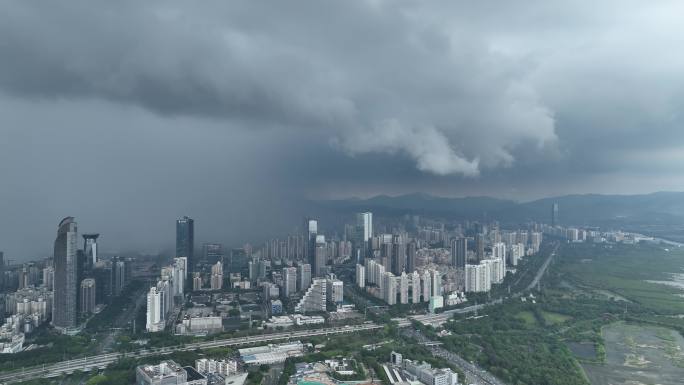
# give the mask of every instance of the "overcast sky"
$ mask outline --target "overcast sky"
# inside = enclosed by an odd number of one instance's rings
[[[265,223],[298,225],[299,217],[289,218],[289,202],[299,198],[360,197],[421,191],[446,196],[485,195],[522,200],[571,193],[638,193],[662,190],[684,190],[684,130],[682,126],[684,52],[683,1],[518,1],[201,1],[6,1],[0,2],[0,245],[10,259],[49,255],[58,222],[63,216],[75,215],[82,231],[102,232],[103,249],[155,251],[174,242],[174,218],[184,214],[197,218],[198,241],[217,240],[235,244],[253,237]]]

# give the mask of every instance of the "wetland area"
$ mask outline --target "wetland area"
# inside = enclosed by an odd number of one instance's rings
[[[606,353],[606,364],[583,363],[582,366],[592,385],[648,385],[652,384],[669,385],[681,385],[684,380],[684,339],[678,332],[661,327],[629,324],[622,322],[618,322],[605,326],[602,331]],[[593,346],[569,346],[576,355],[591,355]]]

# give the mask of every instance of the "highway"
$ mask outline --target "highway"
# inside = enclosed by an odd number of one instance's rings
[[[215,340],[154,349],[142,349],[134,352],[124,353],[111,353],[98,355],[27,368],[9,372],[0,373],[0,383],[7,384],[39,378],[49,378],[71,373],[76,370],[87,371],[102,369],[121,358],[128,357],[137,358],[149,356],[169,354],[175,351],[188,351],[198,349],[246,345],[264,343],[326,335],[331,335],[360,332],[378,329],[383,325],[369,324],[349,326],[297,331]]]
[[[429,324],[435,327],[444,323],[450,319],[456,314],[466,314],[476,312],[482,310],[484,307],[502,303],[502,299],[497,299],[489,302],[457,309],[447,310],[441,313],[410,316],[411,319],[425,324]],[[403,327],[403,324],[399,325]]]
[[[545,273],[549,265],[556,253],[558,249],[560,244],[556,242],[554,249],[549,255],[544,263],[540,268],[531,283],[526,287],[525,291],[529,291],[533,289],[539,282]]]

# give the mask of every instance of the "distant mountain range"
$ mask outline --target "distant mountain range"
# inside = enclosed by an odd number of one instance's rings
[[[558,203],[560,208],[559,223],[566,225],[614,226],[627,228],[649,226],[684,225],[684,192],[658,192],[644,195],[606,195],[594,194],[570,195],[546,198],[528,202],[519,202],[488,197],[472,197],[454,198],[438,197],[422,193],[394,196],[382,195],[367,199],[352,199],[317,201],[316,205],[325,211],[342,212],[363,211],[367,210],[386,216],[413,214],[474,220],[487,220],[494,219],[507,223],[522,223],[530,221],[550,223],[552,203]]]

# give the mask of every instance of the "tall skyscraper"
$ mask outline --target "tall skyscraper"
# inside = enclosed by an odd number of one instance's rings
[[[498,243],[502,241],[501,234],[500,230],[497,227],[490,232],[490,239],[492,243]]]
[[[491,288],[491,278],[490,265],[485,263],[484,264],[470,265],[466,265],[465,282],[465,292],[488,292]]]
[[[98,262],[98,255],[97,240],[100,234],[83,234],[82,236],[84,240],[84,245],[83,249],[85,258],[85,266],[86,270],[90,271]]]
[[[465,269],[466,262],[467,258],[467,238],[461,237],[462,238],[453,239],[451,242],[451,262],[452,266],[460,268]]]
[[[22,269],[18,272],[19,280],[18,278],[19,283],[18,287],[20,290],[28,287],[29,285],[29,276],[27,268],[25,264]]]
[[[113,296],[115,276],[112,265],[112,261],[108,260],[100,260],[91,273],[96,281],[97,290],[96,291],[96,302],[102,304],[109,303]]]
[[[147,295],[146,331],[151,332],[156,332],[163,331],[164,327],[164,304],[163,292],[159,291],[156,286],[152,286]]]
[[[365,269],[364,265],[358,264],[356,264],[356,275],[355,273],[356,279],[356,283],[358,287],[363,288],[365,287],[365,280],[366,282],[365,275]]]
[[[3,290],[5,285],[5,269],[4,254],[1,250],[0,253],[0,290]]]
[[[188,275],[187,266],[188,266],[186,257],[178,257],[174,258],[174,264],[181,273],[183,279],[187,279]]]
[[[284,297],[288,297],[296,292],[297,288],[297,269],[294,267],[287,267],[283,269],[283,281]]]
[[[80,313],[85,314],[93,313],[95,308],[96,302],[96,281],[91,278],[87,278],[82,280],[80,286],[81,295],[80,296]]]
[[[223,252],[223,245],[218,243],[204,243],[202,247],[202,261],[207,264],[214,264],[217,262],[222,261],[224,255]]]
[[[557,203],[553,203],[552,207],[551,218],[551,225],[555,227],[556,226],[558,225],[559,217],[559,204]]]
[[[410,276],[411,278],[411,285],[412,303],[415,304],[420,303],[421,299],[421,282],[420,275],[417,271],[413,271]]]
[[[317,235],[315,241],[314,258],[313,269],[313,273],[315,277],[324,277],[326,273],[327,251],[327,245],[325,241],[325,237],[322,235]]]
[[[404,272],[402,272],[400,277],[399,280],[400,283],[399,288],[400,286],[399,291],[400,303],[403,304],[408,304],[409,302],[409,276]]]
[[[438,270],[433,270],[429,273],[431,274],[431,296],[433,297],[442,295],[441,290],[442,292],[442,277]]]
[[[223,264],[219,261],[212,265],[211,272],[210,286],[211,290],[221,290],[223,286]]]
[[[479,233],[475,235],[476,257],[478,262],[484,259],[485,258],[484,251],[484,234],[480,233]]]
[[[173,263],[170,267],[173,286],[172,284],[173,290],[172,291],[174,296],[178,296],[183,297],[184,295],[186,284],[188,280],[186,271],[187,261],[185,257],[179,257],[175,258]],[[214,268],[212,266],[212,273],[214,272]],[[212,274],[212,279],[216,279],[213,276]],[[222,282],[222,275],[221,280]]]
[[[429,302],[432,292],[431,283],[432,285],[432,277],[429,270],[425,270],[422,275],[421,277],[422,285],[422,296],[423,302]]]
[[[336,278],[335,274],[329,274],[326,280],[327,287],[326,292],[327,301],[333,304],[338,304],[343,302],[343,295],[344,289],[343,282]]]
[[[356,232],[354,242],[355,243],[354,247],[358,252],[360,260],[356,262],[361,262],[370,254],[370,242],[373,236],[372,212],[356,213],[356,227],[355,225]]]
[[[530,245],[533,251],[533,253],[537,253],[539,252],[542,240],[542,233],[540,232],[531,232],[530,235]]]
[[[126,262],[122,258],[118,257],[114,257],[112,260],[112,296],[119,296],[122,292],[126,284]]]
[[[249,278],[251,282],[255,282],[266,277],[266,262],[256,257],[253,260],[248,262]]]
[[[199,272],[195,272],[193,276],[193,291],[197,291],[202,290],[203,283],[201,275]]]
[[[301,291],[308,289],[311,283],[312,277],[311,265],[307,263],[303,264],[298,264],[298,276],[299,280],[298,285],[298,290]]]
[[[383,278],[383,284],[382,288],[383,298],[385,302],[389,305],[393,305],[397,303],[397,281],[395,275],[390,272],[385,272]]]
[[[184,216],[176,221],[176,257],[186,257],[188,261],[188,268],[190,272],[194,272],[195,270],[196,261],[194,257],[194,220],[186,216]]]
[[[506,254],[506,247],[505,243],[501,242],[497,243],[492,244],[492,256],[490,256],[494,259],[499,259],[503,261],[505,264]]]
[[[412,241],[408,243],[407,248],[407,272],[410,273],[414,272],[416,270],[416,266],[415,265],[416,261],[417,245],[415,241]]]
[[[54,279],[53,314],[52,323],[55,328],[64,333],[68,332],[77,326],[77,300],[78,296],[77,265],[78,240],[77,233],[77,224],[73,217],[66,217],[60,222],[54,246]]]
[[[54,270],[53,266],[48,266],[43,269],[43,281],[42,279],[43,285],[49,290],[54,290]]]
[[[86,277],[86,259],[84,251],[85,250],[79,249],[76,255],[76,276],[77,288],[76,292],[77,296],[76,300],[77,308],[81,302],[81,297],[80,299],[81,292],[79,289],[80,282]]]
[[[315,263],[316,240],[318,232],[318,223],[316,219],[306,218],[304,222],[304,233],[305,231],[304,240],[306,242],[305,253],[305,258],[312,267]]]
[[[391,272],[397,276],[400,276],[402,272],[405,272],[407,267],[406,246],[404,239],[401,235],[394,235],[392,241],[391,264]]]

